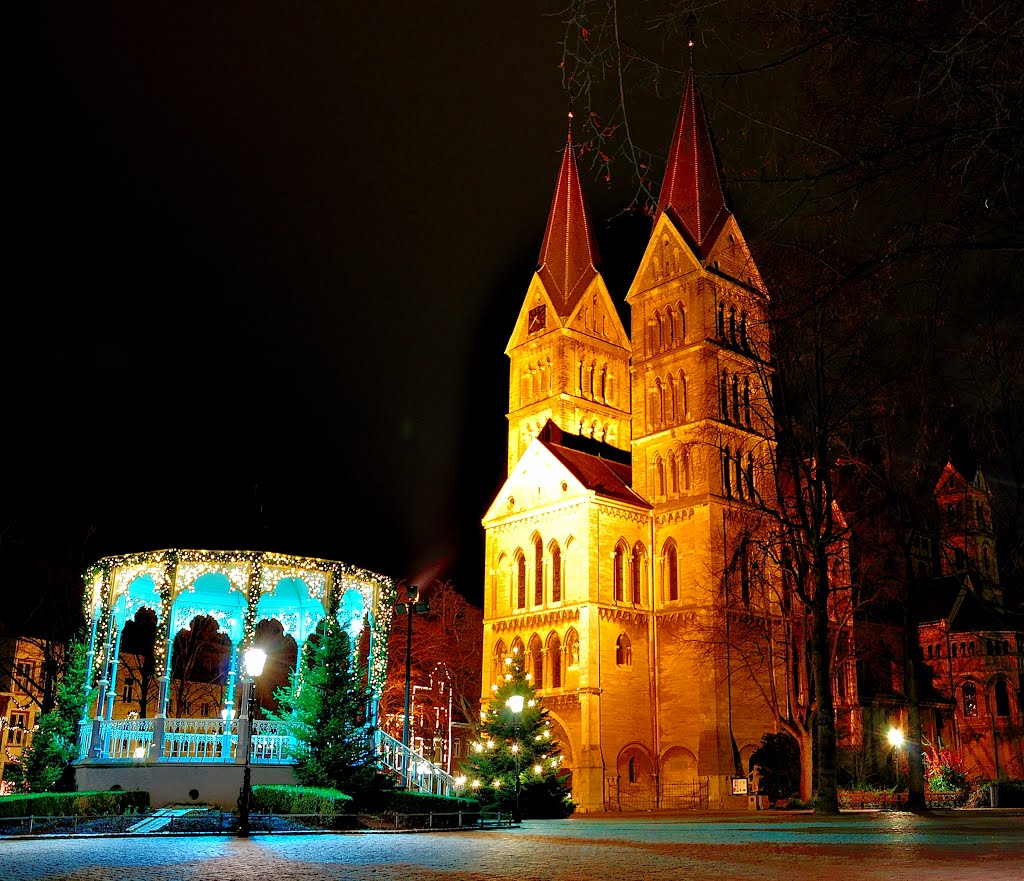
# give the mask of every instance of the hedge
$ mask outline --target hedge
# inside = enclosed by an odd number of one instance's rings
[[[62,793],[25,793],[0,797],[0,817],[51,816],[83,816],[110,815],[147,810],[150,804],[150,796],[148,791],[109,790]]]
[[[474,812],[481,810],[480,805],[475,799],[462,797],[452,797],[412,791],[396,790],[387,794],[385,801],[385,811],[403,814]]]

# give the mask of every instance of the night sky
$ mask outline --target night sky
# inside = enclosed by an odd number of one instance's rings
[[[561,24],[539,1],[506,4],[501,12],[468,2],[390,3],[385,17],[374,6],[242,4],[231,11],[206,5],[119,4],[39,10],[18,34],[7,128],[8,277],[2,348],[4,387],[3,593],[11,600],[48,584],[39,565],[72,573],[104,555],[165,547],[258,548],[337,559],[413,582],[444,576],[477,603],[482,595],[483,537],[479,520],[505,475],[508,361],[503,352],[535,265],[565,136],[566,101],[559,71]],[[606,275],[620,301],[643,238],[615,235],[599,222],[599,242],[628,242],[623,257],[605,243]],[[629,198],[584,171],[595,218],[612,217]],[[676,95],[661,103],[665,146],[675,118]]]

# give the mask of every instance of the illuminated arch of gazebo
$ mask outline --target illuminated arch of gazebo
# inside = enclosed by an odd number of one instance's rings
[[[78,764],[127,760],[151,762],[238,762],[238,734],[249,735],[243,700],[241,717],[235,720],[234,697],[243,654],[253,643],[258,622],[275,619],[297,645],[297,664],[301,663],[304,645],[331,612],[350,636],[356,651],[364,628],[368,628],[368,679],[372,719],[388,668],[386,650],[395,596],[395,585],[390,578],[336,561],[266,552],[169,549],[102,558],[85,571],[85,614],[90,633],[88,650],[89,688],[97,687],[93,716],[82,721]],[[201,615],[213,619],[231,643],[224,707],[217,719],[168,719],[174,636]],[[125,625],[144,607],[155,614],[154,674],[158,682],[155,715],[150,719],[114,719],[120,644]],[[260,723],[250,731],[255,742],[254,762],[286,763],[287,732],[273,722]]]

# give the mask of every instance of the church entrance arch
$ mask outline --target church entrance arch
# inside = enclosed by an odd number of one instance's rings
[[[613,810],[631,811],[655,809],[657,800],[657,790],[653,759],[644,745],[635,743],[625,746],[620,752],[616,761],[616,776],[610,781],[609,792],[609,808]]]

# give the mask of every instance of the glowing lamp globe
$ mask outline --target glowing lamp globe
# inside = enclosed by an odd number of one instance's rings
[[[244,652],[244,662],[247,675],[254,677],[259,677],[263,671],[267,656],[265,651],[256,647],[251,647]]]
[[[521,713],[524,706],[524,698],[522,695],[514,694],[506,700],[506,706],[515,714]]]
[[[902,731],[897,728],[891,727],[887,735],[888,740],[891,746],[898,749],[903,743],[904,739]]]

